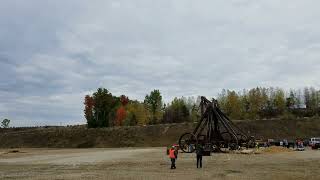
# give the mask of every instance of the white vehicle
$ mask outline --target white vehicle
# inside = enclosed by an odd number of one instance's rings
[[[315,138],[310,138],[309,145],[314,149],[318,149],[320,146],[320,137],[313,137]]]

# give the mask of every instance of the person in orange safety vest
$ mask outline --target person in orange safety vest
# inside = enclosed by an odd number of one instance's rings
[[[171,146],[173,147],[169,150],[169,157],[171,160],[171,169],[176,169],[175,162],[177,158],[177,149],[176,151],[175,146]]]

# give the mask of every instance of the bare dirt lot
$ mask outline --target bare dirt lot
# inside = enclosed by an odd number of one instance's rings
[[[244,154],[214,154],[210,157],[204,157],[204,169],[196,169],[195,154],[186,154],[180,153],[177,163],[177,170],[169,170],[170,163],[165,153],[165,148],[122,148],[120,149],[16,149],[19,151],[14,151],[6,149],[0,149],[0,179],[140,179],[153,179],[157,180],[164,179],[252,179],[300,179],[320,179],[320,151],[315,151],[309,150],[302,152],[286,152],[272,153],[252,154],[248,155]]]

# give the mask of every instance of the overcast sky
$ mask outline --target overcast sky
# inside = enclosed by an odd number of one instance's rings
[[[205,1],[183,0],[108,0],[104,1],[90,0],[46,0],[2,0],[0,8],[0,119],[10,118],[13,126],[39,125],[82,124],[86,122],[83,116],[83,96],[101,87],[105,87],[116,95],[126,94],[132,99],[143,100],[144,96],[153,89],[160,89],[166,102],[177,96],[216,96],[223,88],[237,90],[259,86],[275,86],[287,89],[308,86],[320,87],[319,79],[320,75],[320,0],[209,0]]]

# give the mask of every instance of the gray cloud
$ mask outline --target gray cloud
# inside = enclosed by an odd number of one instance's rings
[[[0,118],[8,118],[13,120],[13,125],[77,124],[85,122],[82,112],[84,95],[93,92],[97,87],[104,86],[116,95],[126,94],[133,99],[143,100],[145,94],[156,88],[160,89],[167,102],[175,96],[194,96],[199,95],[214,96],[224,88],[238,89],[260,86],[278,86],[286,89],[307,86],[320,87],[317,77],[320,77],[319,65],[320,49],[320,26],[318,22],[320,15],[318,9],[320,2],[313,0],[300,1],[296,0],[264,0],[200,1],[149,1],[145,0],[131,1],[83,1],[79,0],[59,1],[51,1],[33,0],[29,1],[5,0],[0,7]]]

